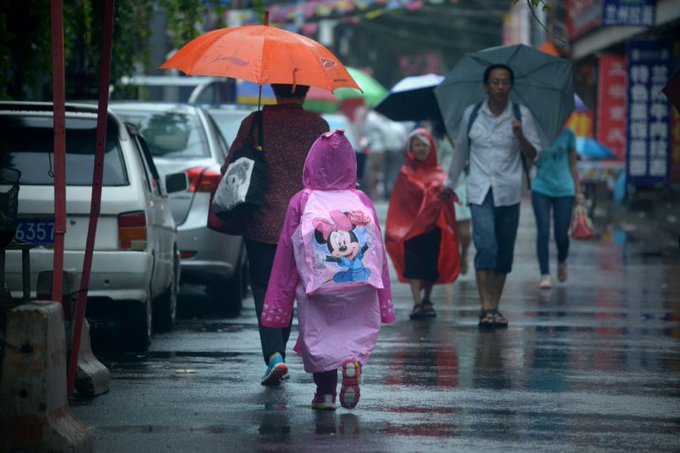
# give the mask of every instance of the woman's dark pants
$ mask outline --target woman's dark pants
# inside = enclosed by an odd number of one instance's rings
[[[249,263],[249,277],[255,305],[258,322],[261,346],[265,364],[268,364],[269,358],[272,354],[279,352],[285,359],[285,354],[286,344],[289,338],[291,330],[290,323],[287,328],[271,328],[263,327],[260,323],[267,287],[271,273],[276,250],[276,244],[269,244],[246,239],[245,242]]]

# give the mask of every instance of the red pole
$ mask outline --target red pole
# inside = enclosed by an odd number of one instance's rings
[[[75,325],[73,329],[72,342],[67,376],[68,396],[71,397],[73,392],[77,373],[77,364],[82,331],[85,315],[91,267],[101,200],[104,156],[107,127],[107,119],[110,76],[112,45],[114,6],[114,0],[106,0],[105,4],[102,51],[96,138],[95,159],[94,164],[90,214],[88,232],[81,277],[81,284],[76,307]]]
[[[53,263],[53,275],[52,300],[61,301],[62,297],[63,262],[64,248],[64,238],[66,230],[65,164],[65,89],[64,56],[63,15],[63,6],[61,0],[51,0],[51,26],[53,81],[53,110],[54,132],[54,209],[55,221]]]

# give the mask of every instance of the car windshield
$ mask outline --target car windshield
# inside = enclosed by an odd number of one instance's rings
[[[4,159],[3,165],[8,168],[15,168],[21,172],[21,185],[54,185],[54,134],[52,117],[42,116],[0,116],[0,134],[2,138],[0,146],[0,155]],[[66,118],[66,184],[70,186],[92,186],[96,138],[96,119]],[[114,137],[119,133],[113,122],[109,121],[106,140],[103,178],[102,185],[107,186],[119,186],[128,185],[127,175],[119,147]]]
[[[211,155],[206,136],[197,115],[181,111],[172,110],[158,111],[143,111],[114,107],[112,108],[123,120],[135,124],[145,139],[151,151],[152,156],[172,159],[203,158]]]

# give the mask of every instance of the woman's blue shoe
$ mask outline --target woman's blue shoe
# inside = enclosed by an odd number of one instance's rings
[[[283,358],[280,354],[276,354],[270,361],[265,373],[262,378],[261,385],[268,386],[272,386],[279,385],[283,379],[288,378],[288,370]]]

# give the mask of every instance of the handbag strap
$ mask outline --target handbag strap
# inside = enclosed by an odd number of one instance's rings
[[[249,140],[253,141],[253,130],[257,125],[257,140],[254,144],[254,148],[260,151],[264,151],[263,128],[263,115],[261,110],[257,110],[254,114],[254,118],[250,125]]]

